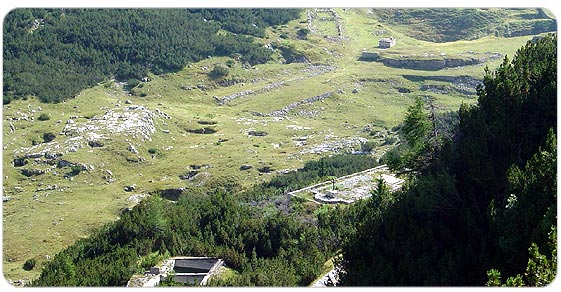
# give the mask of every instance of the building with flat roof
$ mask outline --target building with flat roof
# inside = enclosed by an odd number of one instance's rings
[[[382,48],[389,48],[393,47],[396,43],[396,39],[392,37],[388,37],[390,38],[383,38],[379,40],[379,47]]]

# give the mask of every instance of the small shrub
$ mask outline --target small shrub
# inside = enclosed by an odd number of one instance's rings
[[[307,39],[307,37],[310,32],[310,30],[306,28],[302,28],[297,31],[297,36],[299,39],[303,39],[303,40]]]
[[[43,121],[49,120],[50,118],[50,116],[49,115],[45,113],[41,113],[39,117],[38,116],[38,120]]]
[[[148,151],[150,154],[156,154],[157,153],[157,149],[155,148],[149,148]]]
[[[233,60],[227,60],[225,64],[226,64],[227,67],[231,68],[235,65],[235,61]]]
[[[73,165],[71,168],[71,171],[72,175],[77,175],[82,171],[82,167],[77,165]]]
[[[7,105],[7,104],[11,103],[12,99],[12,97],[7,95],[3,95],[3,105]]]
[[[45,143],[46,143],[50,142],[56,138],[56,134],[55,134],[51,132],[48,132],[43,134],[43,139]]]
[[[212,79],[217,79],[222,78],[228,76],[229,72],[229,70],[228,69],[224,67],[219,65],[215,65],[213,69],[208,73],[208,76]]]
[[[361,145],[361,150],[364,152],[370,152],[376,147],[376,143],[372,141],[367,141]]]
[[[197,134],[212,134],[217,132],[217,130],[213,128],[209,127],[202,127],[204,128],[196,129],[186,129],[187,132]]]
[[[32,258],[33,259],[29,259],[24,263],[23,268],[24,270],[28,271],[32,270],[35,266],[36,264],[36,260]]]
[[[140,80],[132,78],[127,81],[126,86],[129,89],[131,89],[135,87],[140,84]]]
[[[397,140],[397,138],[393,136],[386,136],[384,140],[384,142],[382,146],[386,145],[390,145],[394,144]]]
[[[142,91],[139,95],[139,97],[146,97],[147,95],[147,93],[143,92]]]
[[[282,33],[278,36],[283,39],[288,39],[288,35],[286,33]]]

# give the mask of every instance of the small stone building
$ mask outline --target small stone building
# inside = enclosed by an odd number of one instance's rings
[[[383,38],[379,40],[379,48],[389,48],[393,47],[396,43],[396,39],[392,37],[388,37],[390,38]]]
[[[143,275],[133,275],[127,284],[127,287],[153,287],[157,286],[168,277],[172,277],[175,282],[194,285],[198,283],[201,286],[206,285],[209,279],[215,275],[224,263],[222,259],[207,257],[173,257],[164,261],[164,262],[161,266],[153,267]]]

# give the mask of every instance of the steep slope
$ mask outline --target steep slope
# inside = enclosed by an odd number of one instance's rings
[[[374,51],[387,58],[427,59],[444,52],[447,56],[491,54],[511,55],[532,36],[507,38],[487,37],[472,41],[433,43],[412,38],[374,17],[379,12],[362,9],[309,9],[298,19],[263,30],[263,37],[254,40],[270,53],[270,62],[251,66],[238,55],[206,58],[171,72],[158,75],[151,73],[137,77],[144,80],[106,80],[80,92],[77,96],[56,104],[42,103],[35,98],[15,100],[3,106],[3,154],[4,274],[10,279],[35,278],[43,265],[56,253],[107,222],[116,220],[122,212],[136,203],[141,198],[158,191],[173,190],[223,179],[237,181],[246,186],[269,180],[273,174],[286,172],[302,167],[305,161],[336,153],[360,151],[366,139],[375,145],[371,155],[377,159],[398,142],[396,131],[406,109],[417,96],[430,96],[439,111],[457,110],[461,103],[475,103],[475,87],[483,77],[482,64],[495,68],[500,64],[500,58],[490,59],[478,66],[453,67],[433,71],[387,66],[380,62],[369,62],[358,60],[364,51]],[[397,45],[389,49],[377,49],[379,38],[392,35],[398,39]],[[214,79],[209,73],[217,66],[226,68],[226,75]],[[36,269],[27,272],[21,267],[30,258],[38,262]],[[221,28],[216,35],[230,35],[235,28]],[[380,28],[386,32],[374,35]]]

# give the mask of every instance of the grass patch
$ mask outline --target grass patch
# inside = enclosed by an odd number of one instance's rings
[[[281,41],[316,65],[328,65],[335,68],[324,72],[305,63],[280,64],[283,58],[278,51],[274,62],[250,67],[235,63],[229,70],[228,78],[247,80],[227,87],[213,86],[203,67],[211,68],[232,59],[228,57],[204,59],[177,72],[158,76],[148,74],[151,81],[137,84],[135,89],[147,94],[141,99],[132,97],[114,82],[107,82],[85,90],[77,97],[58,104],[41,104],[37,99],[15,100],[3,105],[3,176],[3,192],[13,199],[3,204],[3,220],[4,276],[10,279],[36,278],[46,259],[102,225],[119,217],[121,210],[134,204],[122,187],[135,184],[139,193],[184,187],[188,184],[199,184],[222,177],[237,181],[246,187],[269,180],[276,170],[301,168],[306,160],[318,159],[318,154],[303,153],[307,148],[336,139],[363,137],[376,143],[371,154],[379,158],[396,140],[386,131],[399,125],[406,109],[418,95],[431,95],[439,111],[457,110],[462,103],[474,103],[476,99],[457,92],[447,94],[421,91],[420,87],[425,83],[447,85],[434,76],[467,76],[480,80],[483,76],[483,66],[469,66],[431,71],[391,68],[376,62],[357,61],[364,50],[376,51],[378,38],[394,35],[398,44],[384,53],[420,56],[424,53],[458,55],[471,51],[484,53],[491,52],[512,56],[531,36],[507,38],[488,36],[476,40],[434,43],[409,37],[402,29],[380,21],[365,9],[334,9],[339,15],[345,41],[331,41],[323,35],[337,36],[336,23],[330,19],[316,25],[320,31],[307,33],[306,40],[297,39],[297,30],[308,27],[305,16],[288,24],[266,32],[264,43],[274,42],[283,34]],[[93,170],[83,171],[71,181],[65,177],[62,169],[27,178],[20,169],[46,169],[51,166],[33,164],[33,158],[18,168],[12,164],[23,148],[31,148],[33,139],[40,145],[43,133],[61,133],[71,116],[101,117],[109,110],[123,107],[128,99],[153,111],[157,108],[173,119],[155,113],[154,122],[155,132],[150,135],[151,141],[106,133],[107,138],[99,140],[101,147],[89,146],[64,154],[63,160],[95,166]],[[324,100],[296,107],[285,116],[255,116],[252,111],[267,114],[291,104],[327,92],[338,92]],[[260,91],[218,106],[212,96],[222,97],[246,90]],[[191,180],[183,180],[179,177],[191,171],[188,165],[208,165]],[[38,106],[51,118],[38,123],[30,119],[37,116]],[[322,211],[305,202],[299,202],[303,210],[317,213]],[[27,271],[22,265],[31,258],[36,259],[36,267]],[[491,70],[500,64],[501,59],[494,59],[485,63]],[[58,191],[36,191],[54,183],[58,186]],[[51,143],[58,143],[70,138],[59,134]],[[127,150],[129,142],[135,145],[138,155]],[[247,135],[249,131],[266,132],[266,136]],[[268,90],[260,90],[279,81],[283,84]],[[241,171],[240,167],[245,164],[255,167]],[[385,136],[375,137],[369,133],[383,132]],[[383,35],[372,35],[377,30],[385,30]],[[311,193],[303,193],[302,197],[312,199]],[[72,118],[77,124],[88,120]],[[199,84],[208,87],[206,91],[199,88]]]

